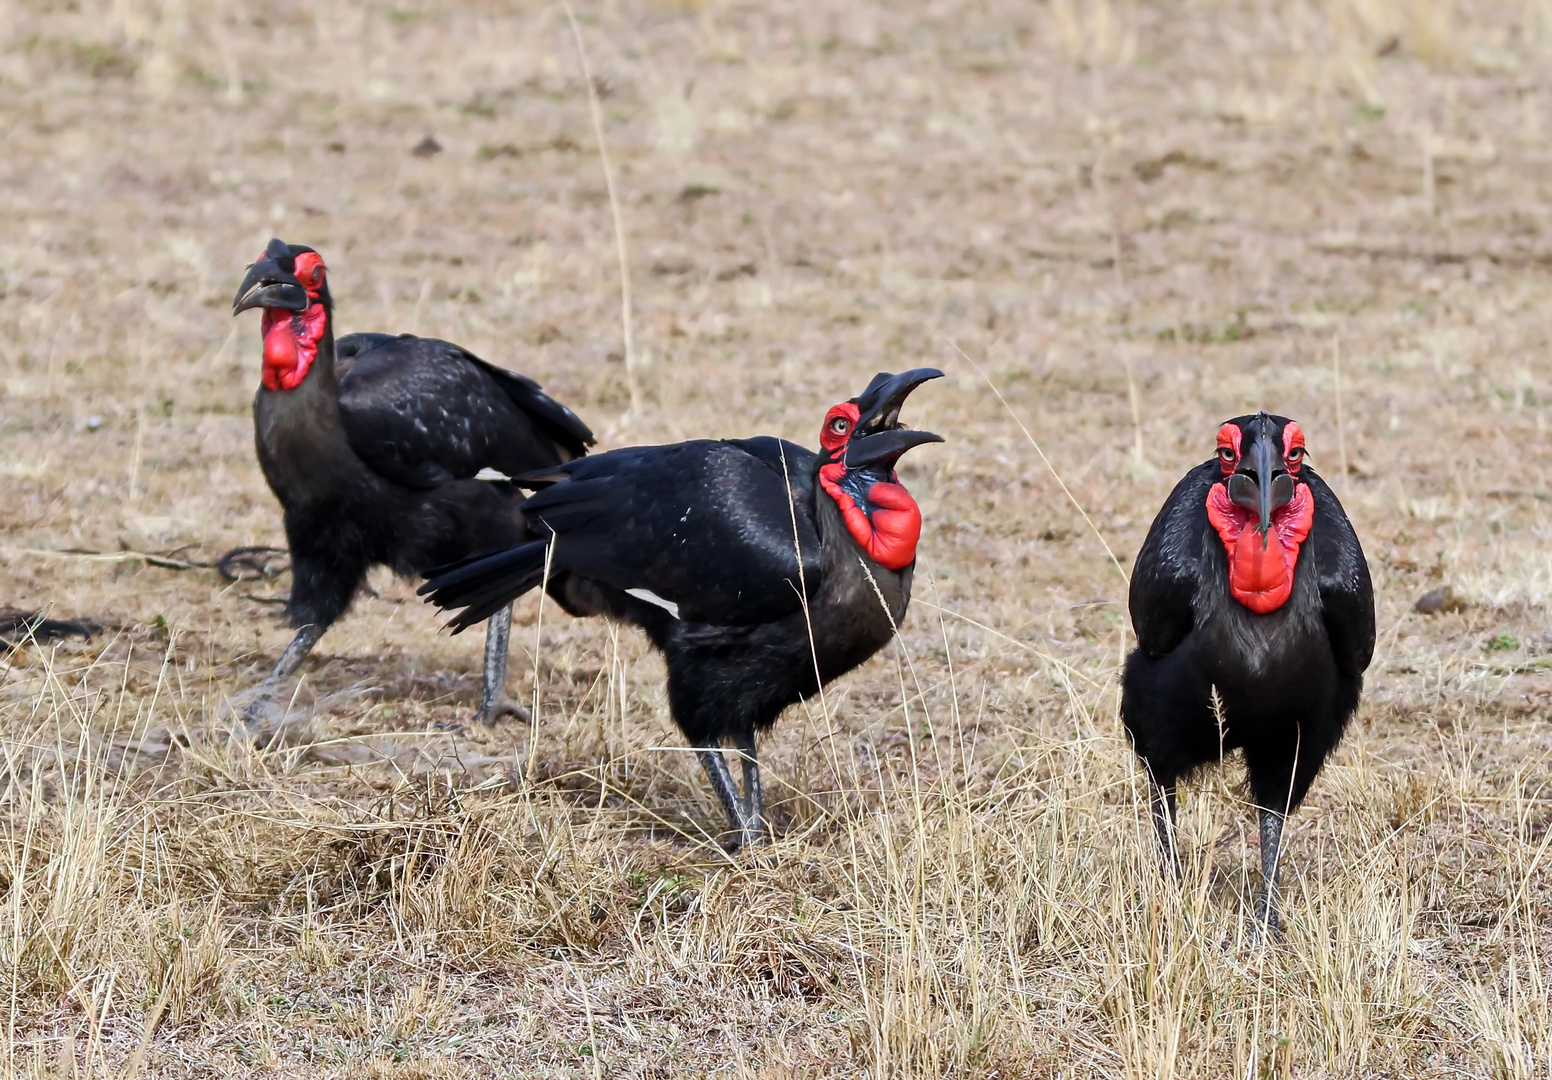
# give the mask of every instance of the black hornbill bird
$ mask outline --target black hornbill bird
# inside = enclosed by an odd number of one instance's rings
[[[440,571],[421,589],[439,607],[463,609],[449,622],[457,633],[546,581],[549,594],[572,616],[602,615],[639,625],[666,660],[670,710],[698,756],[741,844],[762,840],[766,831],[754,735],[772,725],[784,709],[861,664],[888,643],[906,613],[921,523],[920,510],[894,472],[897,460],[915,445],[943,441],[937,434],[903,428],[897,416],[911,390],[942,372],[921,368],[897,375],[879,373],[861,394],[828,410],[817,453],[773,436],[619,449],[521,477],[522,484],[543,485],[521,508],[535,539],[511,550]],[[739,796],[720,747],[730,739],[743,761],[744,793]]]
[[[245,712],[251,722],[330,625],[343,614],[371,566],[382,564],[403,576],[519,543],[527,536],[517,508],[523,495],[507,478],[584,456],[594,439],[587,425],[528,378],[488,364],[453,343],[405,334],[357,333],[335,340],[326,268],[316,250],[275,239],[249,268],[234,301],[233,314],[262,307],[263,370],[254,405],[257,452],[263,473],[281,505],[293,565],[288,615],[297,632]],[[519,711],[506,699],[505,680],[511,611],[491,611],[478,719],[490,724],[501,711]]]
[[[1231,419],[1218,430],[1216,456],[1188,472],[1166,500],[1137,556],[1128,602],[1139,647],[1128,657],[1123,677],[1122,719],[1149,776],[1152,811],[1167,865],[1180,874],[1174,828],[1176,783],[1232,749],[1242,749],[1259,818],[1263,878],[1256,906],[1257,924],[1277,933],[1276,884],[1283,818],[1300,804],[1356,708],[1375,641],[1374,595],[1360,543],[1334,493],[1307,463],[1304,434],[1295,421],[1263,412]]]

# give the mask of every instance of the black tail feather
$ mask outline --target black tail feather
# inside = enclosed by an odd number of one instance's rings
[[[455,634],[484,621],[510,603],[542,583],[548,542],[541,539],[496,553],[433,569],[426,574],[428,580],[417,592],[441,609],[460,609],[447,624]]]

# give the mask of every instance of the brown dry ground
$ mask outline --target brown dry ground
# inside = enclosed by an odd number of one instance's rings
[[[1548,1076],[1552,938],[1548,476],[1552,5],[1429,0],[832,3],[632,0],[579,10],[628,238],[635,349],[624,363],[615,226],[564,7],[14,0],[0,9],[0,600],[103,623],[92,642],[20,650],[0,665],[0,997],[8,1076],[190,1076]],[[913,453],[903,472],[926,512],[915,603],[896,647],[784,719],[763,746],[780,840],[759,857],[723,855],[718,809],[667,716],[659,664],[634,631],[519,604],[512,686],[538,701],[539,724],[457,733],[476,696],[479,634],[450,639],[406,584],[381,575],[305,668],[294,721],[268,749],[234,736],[222,702],[260,677],[288,637],[269,604],[287,580],[226,585],[206,564],[231,545],[284,542],[250,445],[258,318],[227,315],[239,274],[271,234],[320,247],[331,265],[341,327],[440,334],[538,378],[595,424],[604,445],[766,432],[813,442],[822,412],[882,370],[936,363],[950,376],[919,391],[905,418],[950,440]],[[1381,637],[1361,713],[1289,833],[1286,945],[1252,948],[1245,921],[1257,848],[1237,785],[1211,777],[1186,794],[1186,887],[1160,886],[1140,778],[1116,718],[1116,666],[1128,636],[1122,580],[1096,535],[1128,564],[1173,478],[1209,454],[1221,419],[1262,406],[1298,417],[1362,535],[1377,585]],[[1463,603],[1428,617],[1412,601],[1445,583]],[[1093,520],[1085,523],[1012,415],[1016,414]]]

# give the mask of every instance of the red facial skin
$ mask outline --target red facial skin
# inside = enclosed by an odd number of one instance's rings
[[[327,327],[327,310],[318,302],[326,271],[320,256],[313,252],[304,252],[295,257],[295,274],[313,303],[300,313],[278,308],[264,308],[262,326],[264,349],[262,383],[270,391],[293,390],[302,383],[316,357],[318,345]]]
[[[850,440],[851,432],[860,417],[860,408],[852,402],[844,402],[832,407],[827,414],[821,432],[820,445],[833,456],[843,450]]]
[[[316,252],[304,252],[297,255],[294,260],[294,272],[312,300],[318,300],[326,271],[321,258]]]
[[[891,481],[874,483],[866,492],[871,514],[858,505],[839,483],[847,471],[841,459],[821,467],[819,474],[820,486],[835,501],[852,536],[873,561],[890,570],[901,570],[914,562],[922,524],[920,509],[904,486],[891,473]],[[854,403],[847,402],[834,406],[827,415],[821,434],[821,446],[834,457],[841,458],[861,411]]]
[[[1296,481],[1292,500],[1272,511],[1270,531],[1264,538],[1257,530],[1258,514],[1231,501],[1224,483],[1213,483],[1205,500],[1209,520],[1219,535],[1228,556],[1231,594],[1243,605],[1260,615],[1279,609],[1290,597],[1300,548],[1313,523],[1314,501],[1308,485]],[[1239,461],[1242,432],[1230,423],[1219,430],[1220,463],[1225,476],[1232,474]],[[1285,463],[1290,474],[1297,478],[1304,455],[1304,435],[1295,423],[1290,422],[1284,430]],[[1224,454],[1225,450],[1232,452],[1232,461]]]
[[[1299,473],[1305,453],[1305,438],[1302,430],[1296,422],[1290,421],[1286,426],[1283,433],[1283,438],[1285,454],[1285,463],[1290,473],[1296,477]]]
[[[1226,476],[1233,472],[1240,458],[1243,434],[1237,425],[1225,422],[1219,430],[1217,436],[1217,450],[1222,470]]]

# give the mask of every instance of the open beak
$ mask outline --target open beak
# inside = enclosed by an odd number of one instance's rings
[[[291,261],[290,249],[282,241],[275,239],[270,242],[263,257],[251,265],[234,299],[233,315],[255,307],[276,308],[297,311],[305,310],[309,305],[309,298],[305,289],[293,273],[283,268],[280,260]]]
[[[944,440],[934,433],[904,428],[899,424],[899,413],[906,399],[914,389],[929,380],[942,377],[943,372],[932,368],[919,368],[898,374],[878,373],[861,395],[853,400],[859,409],[859,417],[843,458],[847,469],[883,466],[891,469],[900,456],[915,446]]]
[[[852,400],[860,410],[853,436],[866,435],[898,427],[899,412],[909,394],[921,383],[944,376],[941,371],[931,368],[918,368],[895,375],[880,373],[876,375],[862,394]]]
[[[1275,447],[1275,433],[1270,422],[1263,420],[1252,453],[1243,460],[1239,468],[1228,480],[1227,491],[1232,502],[1256,514],[1258,518],[1257,531],[1261,533],[1264,548],[1268,545],[1273,511],[1289,503],[1294,495],[1294,483]]]
[[[848,470],[878,467],[892,470],[897,460],[913,447],[927,443],[944,442],[943,437],[934,433],[914,429],[898,428],[851,440],[846,450],[844,464]]]

